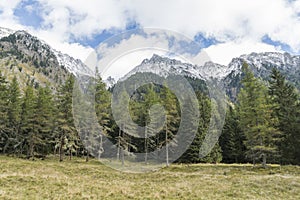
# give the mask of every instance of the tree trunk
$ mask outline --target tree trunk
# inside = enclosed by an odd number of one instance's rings
[[[69,160],[72,160],[72,149],[69,149]]]
[[[266,154],[264,153],[262,154],[263,160],[262,164],[263,168],[266,168]]]
[[[122,159],[122,166],[124,166],[124,149],[122,147],[121,151]]]
[[[30,158],[34,159],[33,150],[34,152],[34,145],[32,139],[32,138],[31,138],[29,142],[29,146],[28,155],[27,155],[29,160],[30,159],[32,159]],[[31,137],[34,137],[32,135],[31,135]]]
[[[169,158],[168,143],[167,128],[167,119],[166,122],[166,131],[165,135],[166,149],[166,165],[168,168],[169,164]]]
[[[62,136],[59,149],[59,161],[62,162],[63,160],[63,156],[64,152],[63,147],[64,143],[64,139]]]
[[[148,147],[147,132],[147,125],[146,123],[145,130],[145,164],[149,163],[148,162]]]
[[[121,160],[120,159],[120,141],[121,133],[121,129],[119,128],[118,142],[117,153],[117,161]]]
[[[98,160],[102,159],[101,158],[101,154],[104,152],[103,148],[103,144],[102,135],[100,135],[100,148],[98,152]]]
[[[89,151],[87,149],[86,153],[87,151],[86,158],[86,162],[90,161],[89,160]]]

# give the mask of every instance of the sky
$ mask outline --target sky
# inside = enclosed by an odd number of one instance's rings
[[[25,30],[43,40],[59,51],[80,59],[84,62],[98,45],[111,37],[123,32],[139,28],[153,28],[170,30],[186,36],[198,43],[202,50],[206,52],[212,61],[222,64],[228,64],[233,57],[253,52],[280,51],[286,51],[293,54],[300,54],[300,0],[286,0],[208,0],[153,0],[149,1],[135,0],[90,0],[86,1],[76,0],[0,0],[0,26],[16,30]]]

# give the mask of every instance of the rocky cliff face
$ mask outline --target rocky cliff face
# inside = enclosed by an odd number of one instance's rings
[[[93,74],[93,72],[82,62],[55,50],[49,45],[28,33],[24,31],[13,31],[8,29],[0,28],[0,69],[5,75],[9,79],[16,75],[21,85],[25,85],[29,81],[30,81],[37,85],[40,84],[47,84],[58,85],[62,83],[69,74],[77,76],[80,74]]]

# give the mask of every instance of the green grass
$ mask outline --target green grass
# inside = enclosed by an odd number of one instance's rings
[[[283,166],[273,165],[265,169],[258,167],[253,168],[252,165],[227,165],[223,164],[213,165],[207,164],[185,165],[173,165],[155,172],[136,174],[119,172],[103,165],[94,159],[87,163],[83,159],[77,158],[71,161],[67,160],[61,163],[54,158],[32,161],[10,157],[0,156],[0,199],[300,199],[300,166]]]

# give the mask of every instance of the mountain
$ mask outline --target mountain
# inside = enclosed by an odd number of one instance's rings
[[[237,58],[233,58],[231,62],[227,66],[218,64],[211,62],[207,62],[202,66],[194,65],[165,57],[154,54],[150,59],[143,60],[141,64],[137,66],[122,78],[119,80],[122,81],[139,72],[150,72],[165,77],[170,74],[181,75],[201,80],[205,80],[212,79],[218,81],[223,82],[227,93],[234,101],[240,88],[240,81],[242,77],[242,66],[245,61],[253,71],[256,76],[261,78],[266,81],[271,72],[272,68],[276,68],[288,78],[286,79],[296,86],[300,91],[300,56],[293,56],[288,53],[268,52],[263,53],[252,53],[247,55],[243,55]]]
[[[2,28],[0,26],[0,38],[5,37],[9,35],[14,33],[16,31],[10,30],[12,29]]]
[[[267,81],[270,74],[273,68],[277,68],[284,76],[285,74],[286,79],[292,84],[300,91],[300,56],[292,55],[288,53],[270,52],[265,52],[263,53],[252,53],[247,55],[243,55],[237,58],[233,58],[229,65],[225,66],[233,70],[223,79],[226,86],[226,91],[228,95],[234,99],[236,96],[240,88],[240,81],[242,77],[242,66],[245,61],[254,73],[256,77],[259,77],[264,80]]]
[[[29,81],[37,85],[42,85],[49,84],[55,88],[62,83],[68,75],[72,74],[76,76],[80,74],[92,75],[93,73],[86,65],[79,60],[73,58],[54,49],[49,45],[43,41],[25,31],[15,31],[4,28],[0,28],[0,70],[8,79],[12,79],[13,75],[17,77],[21,86],[25,86]],[[242,72],[241,70],[243,62],[247,62],[257,77],[260,77],[266,81],[273,67],[277,68],[286,76],[288,81],[295,85],[300,91],[300,56],[295,56],[288,53],[268,52],[264,53],[252,53],[235,58],[227,65],[222,65],[211,62],[207,62],[201,66],[188,63],[184,63],[178,60],[160,56],[155,54],[150,58],[144,59],[141,64],[137,66],[122,78],[118,81],[124,80],[136,73],[141,72],[149,72],[163,76],[167,76],[170,74],[181,75],[195,79],[202,80],[213,79],[224,83],[227,94],[234,100],[240,88],[240,81],[242,77]],[[111,86],[115,84],[116,80],[111,77],[105,81],[106,85]]]
[[[154,54],[150,59],[143,60],[141,64],[137,66],[122,78],[120,79],[122,80],[126,79],[132,75],[138,72],[149,72],[160,75],[165,77],[170,74],[181,75],[204,80],[210,78],[221,79],[225,77],[233,70],[232,67],[228,67],[218,64],[211,62],[207,62],[202,66],[194,65],[187,63],[183,63],[175,59],[171,59],[166,57],[162,57],[158,55]]]
[[[0,28],[0,71],[9,79],[16,76],[20,84],[24,86],[29,81],[33,82],[36,85],[42,84],[41,85],[49,84],[56,86],[62,83],[69,74],[77,76],[82,73],[87,74],[92,74],[93,72],[83,63],[79,60],[73,58],[54,49],[49,45],[43,41],[25,31],[15,31],[4,28]]]
[[[164,77],[168,76],[169,74],[182,75],[201,79],[205,78],[203,77],[198,73],[197,66],[195,66],[191,64],[185,63],[181,63],[183,62],[174,59],[170,59],[166,57],[162,57],[158,55],[154,54],[151,59],[147,59],[143,60],[143,62],[128,73],[122,78],[120,79],[121,81],[126,79],[132,75],[137,73],[140,72],[148,72],[152,73],[157,74]]]

